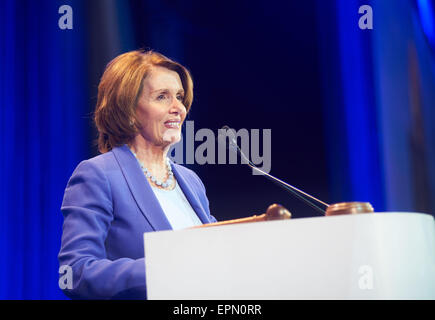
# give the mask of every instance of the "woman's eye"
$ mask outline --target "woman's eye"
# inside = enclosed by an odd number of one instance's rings
[[[162,95],[157,96],[157,100],[161,100],[165,98],[165,95],[161,94]]]
[[[178,95],[177,98],[179,101],[182,101],[184,97],[182,95]]]

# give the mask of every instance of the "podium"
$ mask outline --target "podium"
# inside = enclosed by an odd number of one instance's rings
[[[307,218],[239,224],[204,228],[144,233],[146,278],[148,299],[190,299],[194,300],[209,299],[224,300],[317,299],[435,299],[435,223],[432,216],[419,213],[390,212]]]

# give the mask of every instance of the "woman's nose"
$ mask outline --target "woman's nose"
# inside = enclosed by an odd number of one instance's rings
[[[171,113],[172,113],[176,112],[181,114],[184,110],[185,112],[185,105],[184,107],[183,102],[176,98],[174,98],[172,102],[171,109]]]

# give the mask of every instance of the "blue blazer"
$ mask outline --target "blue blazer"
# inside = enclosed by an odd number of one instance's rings
[[[144,175],[136,159],[125,144],[106,153],[80,163],[75,170],[67,184],[61,209],[64,219],[60,251],[58,257],[60,265],[68,265],[72,271],[72,288],[63,290],[66,295],[72,298],[89,299],[114,299],[118,298],[137,299],[146,299],[146,290],[143,233],[148,232],[172,229],[150,185]],[[210,215],[209,204],[204,186],[199,177],[191,170],[171,162],[175,178],[200,220],[204,223],[216,222],[215,218]]]

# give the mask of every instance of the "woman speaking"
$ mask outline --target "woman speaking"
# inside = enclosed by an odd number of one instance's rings
[[[205,188],[199,177],[191,170],[172,162],[167,156],[170,146],[180,140],[182,124],[191,106],[193,98],[193,82],[188,70],[181,65],[156,52],[150,51],[133,51],[118,56],[108,64],[98,87],[98,98],[95,113],[95,120],[98,131],[98,145],[101,155],[82,162],[76,168],[67,184],[61,209],[64,218],[61,248],[58,257],[61,266],[69,266],[72,271],[72,287],[64,289],[65,294],[71,298],[88,299],[146,299],[146,290],[143,233],[161,230],[174,230],[217,221],[210,213]]]

